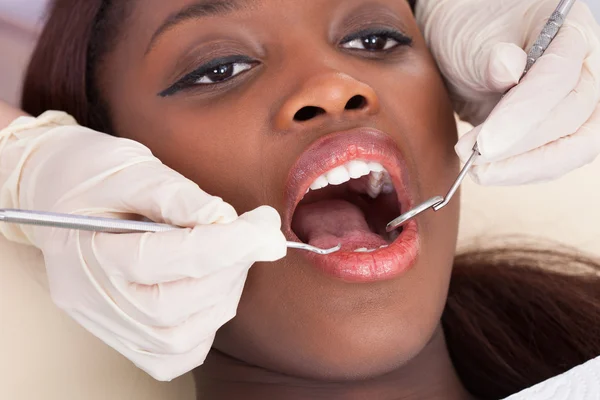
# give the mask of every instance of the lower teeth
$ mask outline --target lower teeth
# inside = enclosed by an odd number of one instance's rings
[[[368,253],[376,251],[378,249],[376,249],[359,248],[353,251],[356,253]]]
[[[369,253],[377,251],[377,250],[386,248],[389,246],[387,245],[383,245],[379,247],[379,249],[375,249],[359,248],[353,251],[356,253]]]

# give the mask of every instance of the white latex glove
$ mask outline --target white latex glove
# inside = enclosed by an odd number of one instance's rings
[[[479,126],[461,138],[455,149],[464,163],[471,154],[476,140],[481,154],[472,171],[472,176],[476,182],[486,185],[513,185],[551,180],[593,161],[600,152],[600,29],[588,7],[580,2],[576,3],[555,40],[518,86],[500,102],[501,95],[516,84],[524,71],[528,51],[557,5],[559,0],[417,0],[417,18],[450,89],[457,111],[462,119]]]
[[[39,247],[44,254],[52,300],[89,331],[158,380],[171,380],[202,364],[220,327],[234,317],[249,268],[255,261],[273,261],[283,257],[287,250],[278,213],[271,208],[263,207],[239,217],[231,206],[199,189],[197,185],[163,165],[147,148],[134,141],[112,137],[79,126],[65,113],[49,112],[38,118],[21,118],[0,133],[0,208],[17,208],[55,212],[128,218],[132,212],[152,220],[191,228],[165,233],[131,234],[104,234],[19,225],[0,224],[0,230],[9,239]]]

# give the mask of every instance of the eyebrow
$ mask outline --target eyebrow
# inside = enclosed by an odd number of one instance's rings
[[[146,55],[150,52],[159,38],[161,36],[179,24],[193,20],[214,16],[221,16],[245,8],[239,0],[201,0],[188,6],[169,16],[154,33],[146,50]]]

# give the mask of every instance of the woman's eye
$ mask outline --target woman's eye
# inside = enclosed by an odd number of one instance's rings
[[[393,31],[381,31],[375,32],[363,31],[350,36],[343,40],[341,46],[346,49],[359,50],[371,52],[376,52],[390,50],[402,45],[409,45],[413,42],[410,38],[399,32]]]
[[[222,64],[212,68],[208,71],[199,77],[194,83],[199,85],[206,84],[212,84],[222,82],[232,78],[245,71],[251,69],[253,65],[249,63],[245,62],[229,62],[231,63]]]
[[[377,51],[388,50],[395,47],[399,45],[399,43],[393,39],[379,35],[373,35],[365,37],[355,39],[347,43],[343,44],[343,48],[364,50],[371,51]]]
[[[225,82],[232,79],[248,70],[253,69],[258,63],[257,61],[245,56],[231,56],[214,60],[205,64],[182,78],[165,90],[157,94],[161,97],[168,97],[176,94],[182,91],[196,87],[215,85]]]
[[[250,70],[260,63],[246,56],[231,56],[214,60],[202,66],[195,71],[188,74],[172,85],[167,89],[157,94],[162,97],[166,97],[174,95],[183,90],[204,86],[216,85],[232,79],[246,71]]]

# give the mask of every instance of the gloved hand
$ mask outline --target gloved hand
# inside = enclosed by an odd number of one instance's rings
[[[459,116],[478,127],[461,138],[455,149],[464,163],[471,154],[476,140],[481,154],[471,172],[475,182],[486,185],[513,185],[551,180],[594,160],[600,152],[600,28],[586,5],[580,2],[576,3],[553,43],[516,88],[500,101],[502,94],[517,84],[524,70],[528,51],[557,5],[559,0],[417,0],[417,18],[450,89]]]
[[[132,212],[152,220],[190,228],[164,233],[130,234],[104,234],[20,225],[0,225],[1,232],[10,239],[39,247],[43,252],[53,301],[84,327],[158,380],[171,380],[202,364],[212,344],[216,331],[235,315],[248,270],[255,261],[273,261],[283,257],[287,250],[279,216],[273,208],[263,207],[239,217],[231,206],[199,189],[197,185],[163,165],[147,148],[136,142],[108,136],[79,126],[65,113],[49,112],[36,119],[21,118],[0,133],[0,208],[17,208],[76,214],[129,218]]]

